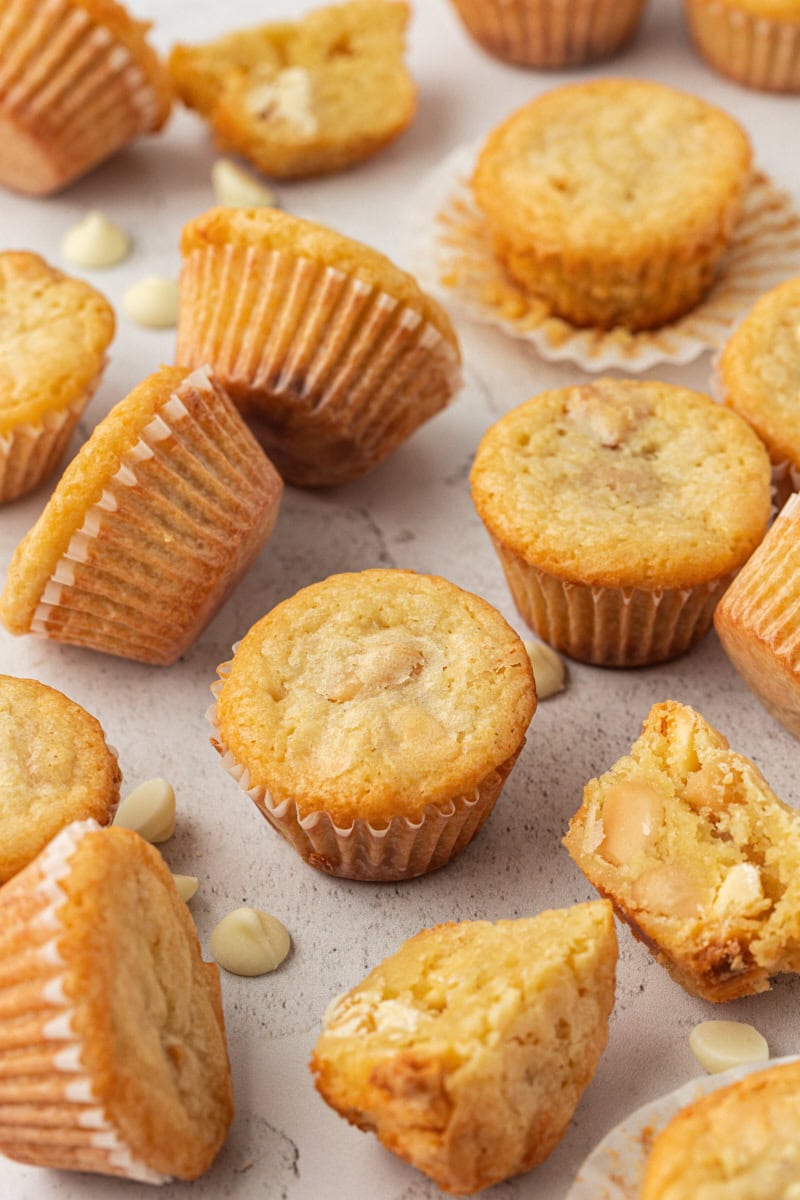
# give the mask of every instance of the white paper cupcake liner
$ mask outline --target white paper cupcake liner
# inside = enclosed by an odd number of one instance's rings
[[[0,1149],[14,1159],[104,1173],[153,1184],[166,1182],[168,1178],[136,1160],[95,1095],[92,1078],[83,1065],[83,1041],[76,1027],[75,1009],[67,994],[68,968],[59,950],[60,910],[66,898],[60,882],[69,875],[72,856],[85,836],[101,827],[89,820],[71,823],[56,836],[39,858],[3,889],[6,900],[0,937]]]
[[[719,270],[716,283],[704,300],[686,316],[657,330],[634,333],[624,329],[579,329],[551,314],[544,301],[529,297],[513,282],[494,256],[486,223],[473,198],[470,183],[479,147],[461,146],[440,163],[422,184],[410,209],[416,214],[412,236],[412,268],[422,284],[453,310],[531,344],[541,357],[549,361],[570,361],[589,373],[621,368],[629,372],[644,371],[660,363],[686,364],[724,343],[733,324],[763,292],[800,271],[800,215],[790,198],[761,173],[755,175],[744,201],[743,213]]]
[[[642,9],[642,0],[454,0],[454,5],[467,29],[482,47],[501,59],[521,65],[542,68],[556,68],[593,62],[608,57],[628,41],[636,29]]]
[[[63,409],[45,413],[40,422],[23,424],[0,436],[0,503],[12,501],[32,491],[48,478],[57,466],[81,415],[92,396],[98,382],[96,379],[87,390]]]
[[[717,71],[743,85],[761,90],[780,92],[800,92],[800,22],[791,19],[783,20],[766,12],[759,13],[749,12],[745,8],[712,0],[684,0],[684,9],[692,38],[698,51],[705,61]]]

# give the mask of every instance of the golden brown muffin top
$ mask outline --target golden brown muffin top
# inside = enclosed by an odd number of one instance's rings
[[[516,112],[489,135],[481,151],[472,181],[475,198],[494,228],[507,231],[513,239],[531,237],[542,255],[550,242],[561,255],[581,257],[598,249],[644,255],[667,242],[678,244],[688,260],[707,238],[709,219],[742,193],[748,182],[751,156],[748,138],[734,119],[698,98],[657,83],[622,79],[604,79],[559,87],[536,98]]]
[[[486,775],[517,753],[536,704],[531,664],[518,636],[490,604],[442,579],[406,571],[378,569],[334,576],[300,591],[258,622],[239,645],[218,699],[216,717],[222,742],[249,771],[251,786],[265,786],[274,802],[293,801],[302,816],[323,809],[340,828],[362,818],[380,827],[397,815],[418,820],[427,806],[476,789]]]
[[[114,312],[107,300],[87,283],[71,277],[48,265],[38,254],[20,251],[0,252],[0,437],[21,423],[37,423],[49,412],[58,412],[82,396],[92,386],[103,367],[106,349],[113,337],[115,326]]]
[[[726,404],[748,420],[767,446],[774,462],[788,461],[800,470],[800,278],[794,278],[773,289],[761,298],[730,338],[720,359],[719,372]]]
[[[487,431],[479,446],[471,474],[472,494],[477,510],[493,536],[528,562],[562,579],[582,584],[618,587],[690,587],[722,577],[742,565],[764,536],[770,512],[770,466],[764,446],[741,418],[701,394],[662,382],[604,380],[540,394],[507,414]]]
[[[122,45],[127,49],[136,63],[147,77],[156,97],[158,108],[150,127],[155,132],[164,125],[170,113],[173,97],[173,88],[168,71],[153,48],[149,45],[146,36],[151,26],[151,22],[135,20],[124,6],[113,0],[69,0],[78,8],[82,9],[98,25],[104,28]]]
[[[800,1062],[771,1066],[715,1091],[682,1109],[656,1138],[647,1164],[639,1200],[694,1200],[701,1195],[706,1200],[791,1200],[800,1179]]]
[[[265,252],[282,251],[336,269],[388,294],[417,313],[430,323],[458,350],[458,340],[447,315],[438,303],[421,289],[414,277],[398,267],[380,252],[323,226],[274,209],[262,208],[251,209],[216,207],[189,222],[182,230],[181,252],[186,257],[198,250],[235,244],[255,247]]]
[[[29,864],[62,827],[76,820],[93,818],[103,825],[111,819],[118,801],[121,776],[116,758],[106,744],[102,728],[95,718],[59,691],[33,680],[0,675],[0,884]]]

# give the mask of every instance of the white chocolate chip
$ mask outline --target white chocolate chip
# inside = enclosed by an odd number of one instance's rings
[[[211,936],[211,951],[218,964],[231,973],[244,976],[255,976],[271,972],[282,963],[289,951],[291,943],[288,932],[278,919],[260,910],[248,907],[242,907],[235,910],[222,919],[216,926]]]
[[[173,279],[156,276],[148,276],[129,287],[124,294],[122,302],[125,311],[129,318],[138,324],[148,328],[169,328],[177,325],[178,311],[178,285]]]
[[[250,173],[241,168],[231,160],[224,158],[216,159],[212,169],[212,184],[218,204],[231,207],[257,207],[261,206],[274,207],[277,203],[277,198],[274,192]]]
[[[769,1061],[769,1049],[765,1038],[751,1025],[730,1020],[709,1020],[696,1025],[690,1035],[689,1041],[692,1052],[700,1065],[709,1073],[715,1074],[736,1066]]]
[[[126,258],[130,249],[130,241],[124,231],[109,221],[101,211],[93,210],[67,231],[62,240],[62,253],[72,263],[83,268],[107,268],[118,264]]]
[[[165,779],[157,778],[143,783],[136,788],[123,800],[118,809],[113,824],[135,831],[146,840],[153,843],[162,843],[172,836],[175,828],[175,794],[170,784]]]
[[[761,902],[764,898],[759,869],[752,863],[739,863],[730,868],[718,891],[712,907],[712,912],[716,915],[725,916],[755,907],[762,907]]]
[[[290,67],[281,71],[269,82],[259,83],[248,91],[244,99],[245,108],[254,115],[263,119],[281,121],[290,126],[293,133],[300,137],[313,137],[318,131],[318,122],[313,110],[311,80],[308,72],[300,67]]]
[[[175,884],[176,889],[183,900],[187,903],[194,896],[197,891],[199,884],[198,878],[191,875],[173,874],[172,878]]]
[[[530,659],[534,675],[538,700],[543,700],[563,690],[565,685],[565,668],[561,657],[547,644],[532,640],[523,642]]]

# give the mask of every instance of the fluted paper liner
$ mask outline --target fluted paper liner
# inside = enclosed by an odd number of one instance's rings
[[[608,57],[624,45],[636,30],[644,0],[452,0],[470,34],[488,51],[501,59],[523,66],[556,68],[593,62]]]
[[[275,801],[264,785],[252,785],[248,769],[237,761],[222,737],[216,718],[216,703],[206,711],[214,730],[212,742],[222,757],[223,766],[254,802],[264,817],[309,865],[334,876],[363,881],[383,882],[413,878],[444,866],[464,850],[478,832],[489,815],[524,744],[524,737],[514,754],[487,775],[472,793],[455,795],[443,804],[427,806],[417,822],[401,816],[394,817],[383,827],[375,827],[369,821],[356,818],[347,828],[338,827],[326,812],[318,811],[301,816],[297,804],[290,800]],[[210,686],[217,698],[232,664],[226,661],[217,668],[220,679]]]
[[[82,1063],[82,1040],[75,1027],[74,1008],[67,994],[68,968],[59,950],[61,927],[58,913],[66,898],[59,882],[69,874],[71,857],[85,835],[101,827],[89,819],[65,827],[34,862],[2,889],[0,932],[0,1151],[19,1161],[120,1176],[142,1182],[163,1183],[168,1179],[135,1159],[94,1094],[92,1079]]]
[[[141,431],[138,441],[121,457],[119,469],[108,481],[52,573],[35,610],[29,631],[41,636],[155,664],[170,664],[191,644],[258,553],[272,531],[282,490],[279,478],[225,394],[207,370],[197,370],[185,380]]]
[[[547,361],[571,361],[590,373],[615,368],[637,373],[660,363],[684,364],[725,343],[732,327],[762,293],[800,271],[800,216],[790,196],[776,188],[765,174],[756,173],[744,198],[742,215],[719,267],[715,284],[703,300],[685,316],[656,330],[634,333],[625,329],[579,329],[551,313],[544,301],[528,296],[508,275],[493,253],[490,234],[484,217],[473,200],[470,182],[479,148],[462,146],[453,151],[423,182],[414,200],[413,267],[422,285],[451,308],[527,342]]]
[[[742,569],[720,603],[715,619],[715,626],[723,647],[733,664],[770,714],[796,737],[800,739],[800,494],[794,493],[786,503],[764,540]]]
[[[96,379],[89,389],[63,409],[45,413],[39,422],[18,425],[6,434],[0,434],[0,503],[12,501],[32,491],[47,479],[57,467],[80,417],[98,384]]]
[[[460,383],[459,353],[434,325],[390,295],[339,270],[284,251],[232,244],[195,250],[185,260],[180,279],[180,314],[176,361],[191,366],[208,363],[235,400],[283,477],[294,484],[313,486],[336,484],[357,478],[375,466],[450,401]]]
[[[32,5],[29,0],[9,0],[4,4],[0,29],[0,179],[23,191],[37,193],[58,189],[116,151],[136,135],[157,129],[164,119],[163,105],[150,79],[127,48],[102,25],[95,22],[86,7],[64,0],[46,0]]]
[[[691,36],[701,56],[717,71],[743,85],[762,90],[781,92],[800,92],[800,23],[795,12],[795,19],[782,20],[765,12],[749,12],[746,8],[713,0],[684,0],[684,6]]]
[[[540,637],[556,649],[577,660],[607,667],[635,667],[662,662],[682,654],[703,637],[711,625],[715,607],[733,576],[729,575],[692,588],[672,589],[621,588],[583,585],[561,579],[534,566],[493,538],[513,599],[521,615]]]

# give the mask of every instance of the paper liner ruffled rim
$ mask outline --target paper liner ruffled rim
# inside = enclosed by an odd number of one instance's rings
[[[791,93],[800,91],[800,22],[770,16],[714,0],[695,3],[691,0],[684,0],[684,12],[694,46],[705,63],[720,74],[745,86],[770,92]]]
[[[289,798],[276,803],[264,785],[251,786],[249,769],[238,762],[224,741],[216,717],[216,701],[233,663],[229,660],[217,666],[218,679],[209,686],[215,701],[205,713],[214,731],[212,742],[220,754],[223,766],[273,827],[287,840],[305,861],[328,874],[365,882],[395,882],[421,875],[444,866],[466,848],[489,815],[524,744],[525,738],[511,758],[490,772],[472,794],[455,796],[440,804],[426,806],[417,821],[398,815],[379,827],[362,818],[354,818],[348,827],[337,826],[328,813],[320,810],[301,816],[298,805]]]
[[[644,0],[510,0],[454,0],[454,5],[467,31],[483,49],[501,59],[519,65],[540,68],[558,68],[592,63],[611,56],[634,35],[641,16]]]
[[[66,898],[60,883],[69,875],[72,857],[85,836],[102,828],[92,819],[74,822],[62,829],[28,868],[10,883],[9,898],[25,894],[24,921],[31,934],[26,952],[29,972],[38,967],[47,978],[38,986],[29,982],[26,987],[27,1009],[13,1012],[17,1052],[29,1048],[37,1063],[22,1060],[13,1102],[6,1100],[0,1108],[0,1139],[5,1153],[14,1158],[14,1137],[27,1127],[24,1122],[5,1123],[2,1109],[16,1106],[35,1109],[36,1102],[59,1109],[64,1122],[36,1127],[42,1165],[49,1165],[45,1128],[53,1128],[53,1151],[64,1150],[64,1131],[74,1139],[69,1144],[85,1149],[93,1161],[90,1167],[84,1156],[76,1166],[151,1184],[161,1184],[171,1179],[136,1159],[94,1094],[92,1076],[82,1068],[82,1039],[75,1027],[75,1007],[67,998],[65,962],[57,944],[62,930],[59,912]],[[65,1077],[49,1097],[42,1089],[42,1082],[48,1075]],[[33,1050],[32,1046],[53,1043],[52,1052]],[[10,937],[14,924],[3,924],[3,936]],[[20,992],[19,979],[5,985]],[[4,1090],[9,1088],[10,1076],[4,1075]]]
[[[629,372],[646,371],[658,363],[689,364],[706,351],[723,345],[733,324],[763,292],[800,271],[800,216],[790,196],[776,187],[764,173],[756,173],[745,196],[742,216],[719,268],[717,280],[706,298],[684,317],[657,330],[634,333],[624,329],[579,329],[552,314],[543,301],[529,297],[510,279],[493,254],[485,220],[473,199],[469,183],[480,146],[460,146],[450,153],[421,183],[410,209],[415,213],[412,235],[412,267],[421,283],[449,308],[531,344],[543,359],[555,362],[570,361],[589,373],[621,368]]]
[[[655,1137],[679,1111],[703,1096],[736,1082],[755,1072],[796,1062],[800,1056],[789,1056],[741,1066],[718,1074],[698,1077],[682,1085],[673,1091],[645,1104],[631,1113],[602,1139],[581,1165],[564,1200],[638,1200],[645,1163]]]
[[[34,490],[53,473],[65,451],[70,438],[81,416],[95,392],[103,370],[81,393],[61,409],[46,411],[38,421],[21,423],[0,436],[0,504],[16,500]]]

